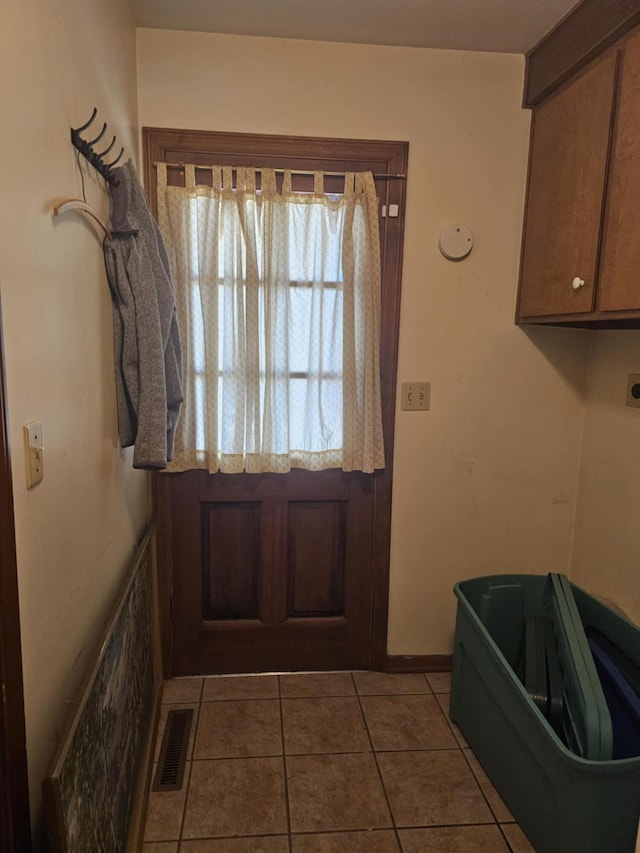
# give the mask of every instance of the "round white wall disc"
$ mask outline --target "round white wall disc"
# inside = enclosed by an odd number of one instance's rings
[[[439,240],[439,248],[444,257],[450,260],[460,260],[468,256],[472,249],[473,245],[473,237],[469,228],[462,225],[452,225],[447,227],[441,232]]]

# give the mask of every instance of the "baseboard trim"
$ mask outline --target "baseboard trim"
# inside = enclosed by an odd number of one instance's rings
[[[452,655],[387,655],[385,661],[385,671],[393,673],[430,672],[434,673],[441,672],[450,672],[452,668]]]

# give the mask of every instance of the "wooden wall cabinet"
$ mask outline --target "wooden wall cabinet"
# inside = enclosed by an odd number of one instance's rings
[[[519,324],[540,323],[612,328],[640,326],[640,30],[598,57],[578,75],[534,110],[519,292],[516,320]]]

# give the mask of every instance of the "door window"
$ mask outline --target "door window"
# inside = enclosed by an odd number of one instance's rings
[[[377,199],[371,174],[347,173],[342,194],[324,192],[324,174],[315,172],[313,192],[292,191],[290,171],[285,170],[281,186],[276,188],[276,170],[210,166],[211,186],[196,185],[194,165],[185,166],[185,187],[168,187],[166,166],[158,167],[158,219],[173,262],[179,321],[183,336],[186,394],[181,423],[176,434],[176,455],[169,471],[203,466],[212,472],[288,472],[291,468],[360,470],[368,472],[384,467],[379,370],[380,330],[380,263]]]

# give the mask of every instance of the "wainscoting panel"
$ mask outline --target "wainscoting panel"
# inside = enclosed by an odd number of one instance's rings
[[[152,529],[149,529],[136,553],[96,662],[59,753],[43,786],[52,853],[125,853],[139,778],[144,769],[145,748],[149,733],[155,693],[152,641]]]

